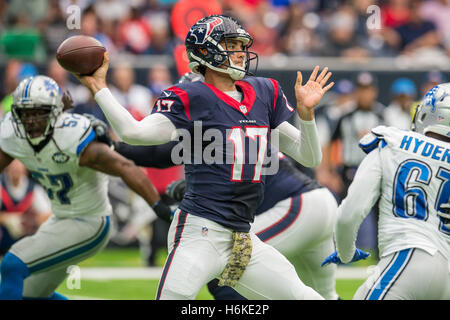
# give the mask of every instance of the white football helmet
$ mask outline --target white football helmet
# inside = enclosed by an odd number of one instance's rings
[[[433,132],[443,136],[450,137],[450,83],[444,83],[436,86],[429,90],[418,107],[413,119],[412,130],[424,134],[428,132]]]
[[[37,146],[42,142],[49,139],[53,133],[53,130],[58,117],[62,113],[64,104],[63,104],[61,91],[57,83],[52,79],[46,76],[38,75],[38,76],[26,78],[19,83],[13,94],[13,102],[11,110],[15,127],[16,134],[21,138],[27,139],[32,146]]]

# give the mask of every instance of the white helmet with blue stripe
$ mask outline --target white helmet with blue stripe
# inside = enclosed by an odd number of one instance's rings
[[[46,76],[38,75],[39,76],[29,77],[21,81],[13,93],[12,116],[14,121],[16,134],[21,138],[25,138],[33,146],[37,146],[45,141],[48,142],[52,134],[58,116],[62,113],[64,104],[63,104],[61,91],[58,85],[53,79]]]
[[[429,90],[418,107],[413,119],[412,129],[419,133],[425,134],[428,132],[433,132],[443,136],[450,137],[450,83],[444,83],[436,86]]]

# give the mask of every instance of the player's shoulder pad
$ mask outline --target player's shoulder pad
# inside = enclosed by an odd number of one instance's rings
[[[208,88],[203,84],[199,81],[195,82],[176,84],[163,90],[157,100],[170,100],[177,101],[183,105],[185,109],[189,109],[192,101],[196,102],[201,101],[207,97],[210,93]]]
[[[177,84],[176,84],[165,89],[160,93],[159,99],[168,99],[172,98],[172,99],[177,97],[181,99],[185,96],[191,98],[202,95],[202,90],[205,90],[204,85],[199,81],[194,82]]]
[[[383,148],[389,145],[394,145],[394,142],[403,137],[405,131],[395,127],[377,126],[371,130],[371,132],[366,134],[365,136],[360,139],[359,144],[360,148],[367,154],[378,147]]]
[[[278,91],[279,85],[278,81],[275,80],[275,79],[263,77],[250,76],[247,76],[242,80],[249,83],[257,90],[269,90],[272,92],[275,88],[277,92]]]
[[[62,113],[56,122],[54,133],[54,138],[58,145],[58,147],[65,151],[80,155],[86,146],[95,139],[95,132],[91,125],[91,121],[86,117],[82,115],[73,113]]]

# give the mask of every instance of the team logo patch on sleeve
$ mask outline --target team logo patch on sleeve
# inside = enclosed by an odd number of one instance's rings
[[[58,164],[66,163],[70,158],[69,156],[61,152],[55,152],[57,153],[53,154],[52,159],[55,163],[60,163]]]

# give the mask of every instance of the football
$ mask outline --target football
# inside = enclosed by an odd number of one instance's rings
[[[58,62],[62,67],[70,72],[76,73],[82,75],[90,75],[96,71],[101,66],[106,49],[99,41],[92,37],[83,35],[76,35],[64,40],[57,49],[56,58]]]

